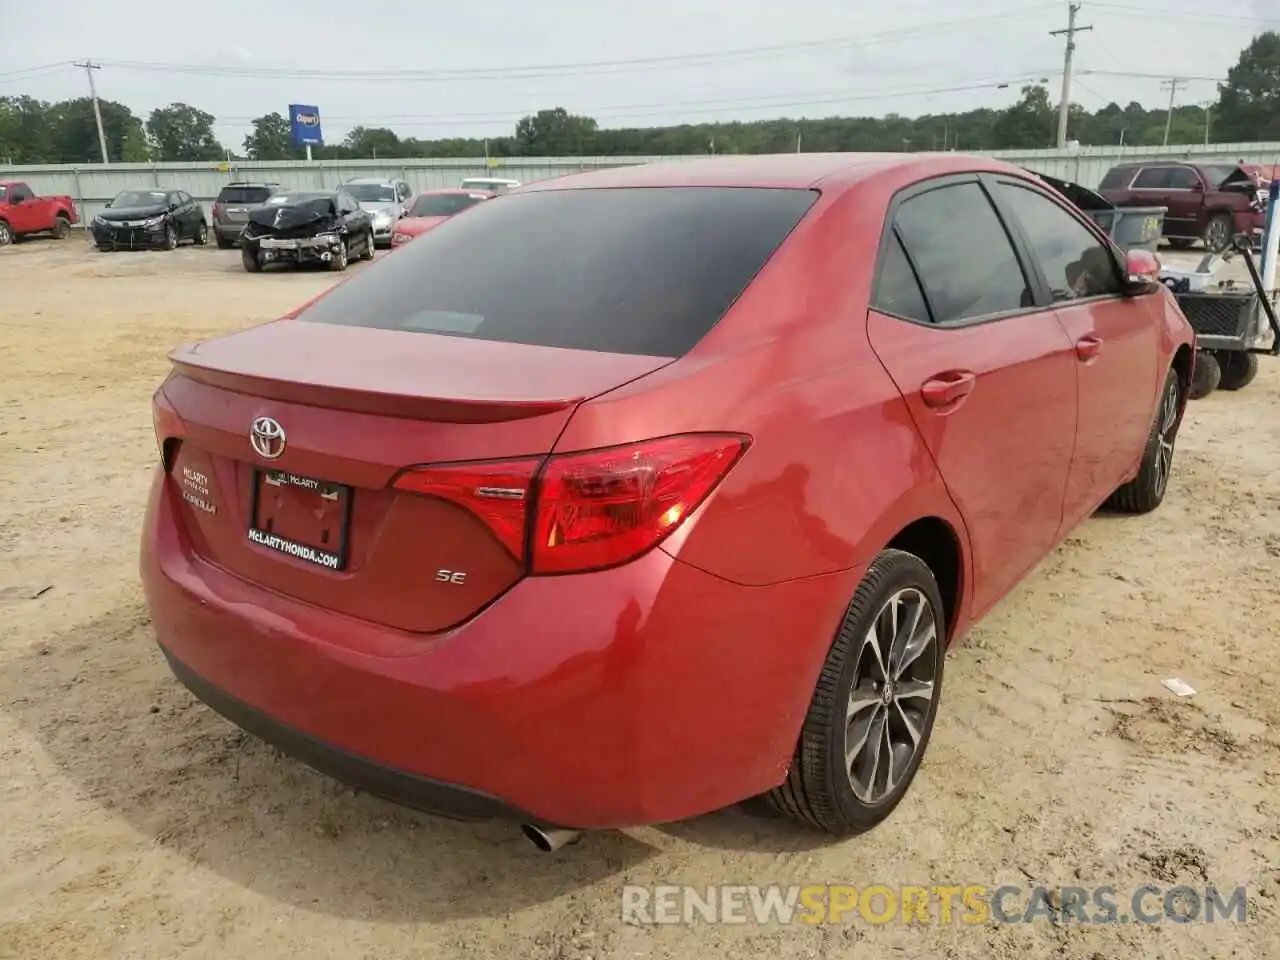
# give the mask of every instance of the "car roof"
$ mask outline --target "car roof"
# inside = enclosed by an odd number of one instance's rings
[[[391,185],[396,182],[393,178],[367,177],[361,177],[344,181],[344,185],[355,184]]]
[[[1025,171],[1012,164],[992,158],[953,153],[828,153],[703,157],[615,167],[542,180],[517,188],[517,193],[568,189],[712,186],[840,190],[884,174],[907,182],[950,173],[975,172],[1009,173],[1025,178]]]

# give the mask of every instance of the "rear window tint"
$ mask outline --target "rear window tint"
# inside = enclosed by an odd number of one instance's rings
[[[817,192],[797,189],[675,187],[568,190],[513,194],[483,204],[421,236],[369,272],[343,284],[300,315],[306,321],[422,332],[562,348],[668,357],[682,356],[715,324],[817,199]]]
[[[217,200],[224,203],[247,203],[251,204],[262,203],[270,197],[272,192],[270,188],[264,187],[224,187],[218,195]]]

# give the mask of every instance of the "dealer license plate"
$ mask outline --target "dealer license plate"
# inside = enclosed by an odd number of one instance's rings
[[[338,571],[345,568],[351,504],[351,487],[281,471],[260,470],[255,472],[253,502],[247,536],[250,542],[324,569]]]

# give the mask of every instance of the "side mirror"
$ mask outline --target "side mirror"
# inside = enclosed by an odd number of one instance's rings
[[[1160,284],[1159,276],[1161,267],[1157,256],[1148,250],[1140,249],[1128,250],[1125,256],[1125,270],[1124,291],[1127,296],[1139,296],[1150,293],[1159,288]]]

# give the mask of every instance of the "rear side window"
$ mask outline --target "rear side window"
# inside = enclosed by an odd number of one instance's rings
[[[1126,187],[1132,178],[1133,172],[1132,168],[1120,167],[1110,169],[1099,184],[1099,190],[1106,189],[1117,189]]]
[[[1188,167],[1176,167],[1169,170],[1169,188],[1186,190],[1193,189],[1200,183],[1200,179],[1194,170]]]
[[[906,256],[896,231],[892,231],[881,262],[877,283],[874,307],[881,312],[895,316],[930,323],[931,317],[917,278]]]
[[[672,187],[558,190],[509,195],[442,224],[384,260],[378,270],[355,276],[301,314],[301,320],[449,335],[562,348],[668,357],[680,357],[711,329],[809,209],[819,194],[810,190],[735,188]]]
[[[1115,260],[1108,247],[1104,245],[1083,225],[1056,203],[1029,188],[1001,182],[996,188],[1026,234],[1033,254],[1043,270],[1055,302],[1122,293]]]
[[[222,188],[217,198],[218,202],[233,204],[256,204],[265,202],[271,195],[271,189],[266,187],[250,186],[231,186]]]
[[[983,189],[976,183],[962,183],[934,189],[907,199],[899,208],[895,221],[899,234],[916,267],[936,323],[961,321],[998,313],[1030,308],[1035,302],[1008,235]]]
[[[1142,170],[1134,180],[1133,187],[1143,189],[1168,188],[1171,184],[1173,168],[1167,167],[1149,167]]]

